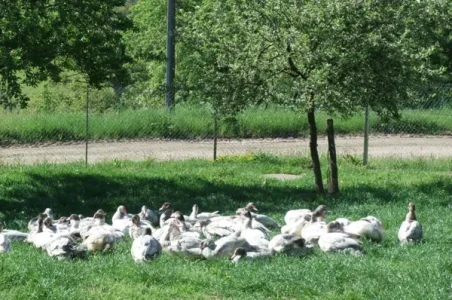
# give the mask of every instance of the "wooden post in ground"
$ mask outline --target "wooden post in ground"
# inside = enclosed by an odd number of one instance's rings
[[[312,163],[312,166],[315,178],[315,182],[317,190],[318,195],[324,194],[324,188],[322,180],[322,176],[321,172],[320,161],[317,146],[317,140],[318,140],[316,123],[315,118],[315,110],[313,106],[307,113],[308,121],[310,129],[310,141],[309,145]]]
[[[339,192],[338,172],[337,163],[336,150],[334,136],[334,130],[333,119],[328,119],[327,122],[328,149],[328,153],[329,157],[331,171],[330,174],[331,177],[329,181],[329,185],[328,189],[331,194],[334,194]]]

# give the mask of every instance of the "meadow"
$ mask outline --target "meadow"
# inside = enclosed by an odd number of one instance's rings
[[[369,215],[379,217],[384,222],[385,236],[380,245],[364,241],[365,255],[360,257],[338,254],[326,254],[317,249],[312,254],[302,258],[278,256],[266,260],[247,262],[234,266],[229,260],[196,261],[164,255],[155,261],[137,266],[130,255],[130,241],[120,242],[112,252],[101,255],[89,255],[87,259],[62,262],[56,261],[31,245],[15,242],[11,253],[0,256],[0,299],[216,299],[220,298],[251,299],[449,299],[452,295],[452,213],[452,159],[373,160],[371,165],[365,167],[350,157],[339,157],[340,195],[318,197],[315,193],[309,157],[278,157],[260,154],[242,156],[221,157],[218,161],[196,160],[160,162],[153,161],[139,162],[114,161],[86,167],[82,164],[0,166],[0,217],[9,228],[24,229],[29,218],[49,207],[53,208],[56,217],[73,213],[91,214],[101,207],[111,216],[118,205],[124,204],[130,212],[138,212],[143,203],[156,210],[165,201],[171,201],[177,209],[187,213],[195,202],[202,211],[220,210],[221,214],[230,214],[250,201],[255,202],[261,213],[267,214],[282,223],[286,210],[297,208],[313,208],[322,203],[329,207],[328,221],[338,217],[347,217],[354,220]],[[418,220],[423,224],[425,240],[422,244],[405,247],[400,246],[397,239],[397,231],[406,214],[408,200],[416,203]],[[286,173],[304,175],[299,179],[292,181],[280,181],[262,177],[268,173]],[[326,158],[321,159],[326,167]]]
[[[185,106],[181,105],[173,112],[169,113],[162,109],[113,111],[102,113],[90,113],[89,118],[89,140],[106,140],[150,138],[189,139],[213,138],[214,132],[214,121],[208,109],[204,107]],[[0,116],[0,143],[4,144],[69,141],[78,141],[86,139],[86,117],[84,112],[57,112],[41,113],[24,110],[19,112],[2,112]],[[228,118],[220,120],[218,135],[223,138],[272,138],[305,137],[309,135],[308,123],[304,113],[282,108],[271,107],[266,109],[259,107],[252,107],[237,115],[236,119]],[[400,133],[415,134],[450,134],[452,131],[451,108],[428,110],[403,110],[401,120],[383,121],[372,112],[370,116],[370,132],[376,134]],[[334,117],[336,134],[362,135],[364,126],[364,113],[345,118]],[[319,134],[326,134],[326,119],[331,117],[320,110],[316,115]]]

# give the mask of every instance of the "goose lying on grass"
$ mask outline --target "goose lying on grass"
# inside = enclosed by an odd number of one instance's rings
[[[326,232],[326,227],[327,225],[325,221],[326,205],[320,205],[312,214],[310,223],[306,224],[301,231],[301,237],[305,239],[308,244],[317,245],[319,240],[320,236]]]
[[[415,207],[414,203],[410,202],[408,206],[408,212],[405,221],[401,225],[398,234],[399,241],[403,244],[414,243],[421,242],[423,237],[423,230],[421,224],[417,220],[415,213]]]
[[[344,227],[344,232],[347,233],[365,238],[377,243],[382,241],[383,237],[383,229],[382,222],[376,218],[371,216],[369,216],[356,221],[351,223]]]
[[[134,215],[131,219],[131,224],[129,227],[129,235],[132,239],[136,239],[140,236],[145,234],[147,228],[149,228],[152,232],[156,229],[154,229],[149,221],[140,219],[139,215]]]
[[[271,229],[280,227],[279,225],[276,221],[269,217],[265,215],[256,213],[258,210],[254,203],[250,202],[251,203],[248,203],[246,207],[237,209],[236,214],[237,215],[243,215],[248,211],[250,212],[254,220],[258,221],[260,223],[266,227]]]
[[[30,232],[35,232],[38,226],[38,222],[39,215],[38,217],[32,218],[28,223],[28,231]],[[44,212],[41,214],[43,218],[49,217],[53,222],[53,212],[50,208],[46,208]]]
[[[6,237],[7,237],[9,241],[25,241],[28,237],[28,233],[20,232],[22,231],[4,229],[1,233]]]
[[[232,263],[236,264],[243,260],[247,261],[251,261],[256,259],[260,259],[272,257],[272,253],[269,251],[258,251],[260,252],[252,251],[247,251],[246,249],[242,248],[236,248],[231,258],[232,262]]]
[[[81,257],[86,253],[83,249],[79,249],[75,240],[71,236],[67,235],[60,235],[53,239],[46,247],[47,252],[50,257],[55,257],[59,260],[72,259],[72,258]]]
[[[361,244],[359,240],[346,233],[344,233],[342,227],[339,222],[334,221],[329,223],[326,227],[326,233],[322,234],[318,240],[318,244],[321,250],[325,252],[337,252],[350,253],[356,255],[362,254],[363,250]]]
[[[0,223],[0,254],[10,252],[11,250],[11,245],[9,240],[7,236],[2,233],[3,227],[2,223],[1,225]]]
[[[137,237],[133,242],[131,249],[131,253],[133,258],[136,263],[140,263],[151,260],[156,258],[160,255],[162,251],[162,247],[158,241],[152,236],[152,231],[150,227],[144,229],[144,234]]]
[[[293,235],[289,234],[280,234],[275,236],[274,236],[268,245],[269,251],[273,254],[283,254],[296,256],[300,256],[304,255],[314,248],[311,246],[306,246],[304,239],[298,236]]]
[[[192,210],[192,212],[189,217],[194,220],[201,220],[210,219],[215,217],[219,217],[218,211],[212,212],[205,212],[199,213],[199,208],[197,204],[194,204]]]
[[[141,212],[138,214],[141,220],[149,221],[152,224],[150,225],[157,226],[159,223],[159,219],[158,212],[156,212],[147,208],[147,206],[142,206]]]
[[[128,234],[130,225],[130,222],[132,215],[127,214],[127,212],[124,206],[122,205],[117,208],[117,210],[112,217],[112,225],[116,230],[121,231],[124,235]]]

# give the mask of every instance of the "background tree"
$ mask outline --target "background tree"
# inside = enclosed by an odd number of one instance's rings
[[[127,82],[127,72],[122,66],[128,60],[122,40],[121,33],[130,27],[131,23],[124,15],[115,9],[125,4],[125,0],[103,0],[99,1],[83,0],[78,1],[48,0],[32,1],[18,0],[0,1],[0,69],[1,104],[6,107],[26,106],[27,99],[22,93],[20,84],[34,85],[49,78],[59,82],[61,73],[65,70],[72,70],[85,75],[90,85],[98,87],[105,82]]]
[[[204,68],[195,72],[193,88],[206,85],[200,89],[207,91],[211,82],[219,79],[226,69],[229,78],[242,78],[247,84],[238,84],[233,80],[224,80],[217,84],[223,87],[223,101],[232,101],[234,95],[242,92],[244,86],[258,85],[262,87],[253,90],[252,98],[267,99],[290,106],[307,114],[310,128],[310,149],[318,193],[324,192],[317,146],[317,131],[314,111],[321,109],[332,115],[347,116],[362,109],[363,104],[369,104],[379,115],[397,117],[399,106],[408,99],[410,88],[419,83],[427,66],[428,51],[413,40],[411,34],[413,17],[412,12],[419,8],[414,1],[358,1],[348,0],[339,2],[298,0],[288,1],[273,0],[261,1],[228,1],[210,5],[216,7],[215,12],[204,16],[207,26],[203,26],[198,22],[192,29],[199,37],[190,43],[210,39],[209,43],[200,42],[219,62],[200,55],[196,61],[202,65],[210,66],[210,73]],[[216,91],[222,90],[217,86]]]

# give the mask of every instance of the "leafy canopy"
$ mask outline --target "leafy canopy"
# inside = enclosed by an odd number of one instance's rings
[[[75,1],[53,0],[11,0],[0,2],[0,103],[8,108],[18,105],[25,108],[27,99],[21,92],[21,84],[34,85],[49,78],[57,82],[63,70],[73,70],[86,75],[89,83],[95,86],[114,80],[125,81],[127,77],[122,64],[128,60],[124,52],[121,33],[131,26],[131,22],[115,8],[124,5],[125,0],[81,0]]]

